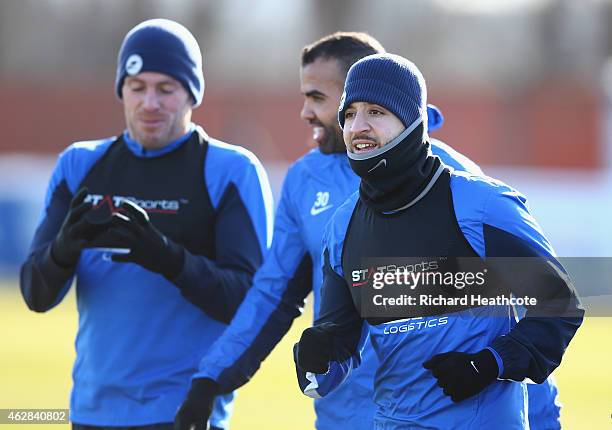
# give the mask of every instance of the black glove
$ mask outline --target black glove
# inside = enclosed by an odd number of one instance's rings
[[[218,384],[214,381],[208,378],[195,378],[192,383],[186,399],[178,410],[175,417],[174,426],[174,430],[204,430],[208,428],[208,421],[213,409],[214,401],[219,389]]]
[[[133,202],[125,199],[120,206],[124,213],[113,213],[113,226],[111,232],[121,244],[121,247],[129,248],[130,252],[126,254],[114,253],[111,258],[115,262],[128,262],[135,263],[149,270],[163,275],[169,279],[175,278],[182,270],[184,262],[184,249],[167,238],[153,226],[146,211]]]
[[[103,232],[111,226],[110,218],[105,221],[94,221],[86,216],[92,207],[91,202],[83,202],[88,193],[88,188],[81,188],[72,199],[70,205],[69,210],[59,231],[52,243],[50,252],[53,259],[59,266],[68,267],[72,267],[76,265],[84,247],[99,234]]]
[[[459,402],[479,393],[498,378],[499,367],[493,354],[489,349],[484,349],[475,354],[459,352],[451,352],[435,355],[427,361],[423,363],[423,367],[431,370],[434,376],[438,381],[438,386],[442,387],[445,395],[450,396],[453,402]]]
[[[302,334],[300,340],[296,345],[297,349],[297,366],[304,371],[319,374],[325,374],[329,369],[329,363],[332,357],[334,342],[334,336],[333,332],[334,324],[330,323],[324,323],[306,329]]]

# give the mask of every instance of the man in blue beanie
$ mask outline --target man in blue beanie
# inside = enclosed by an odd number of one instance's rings
[[[525,380],[542,383],[558,365],[566,348],[581,323],[583,311],[568,277],[526,204],[526,199],[513,188],[489,177],[450,170],[432,152],[427,129],[427,92],[424,78],[416,66],[404,58],[390,54],[376,54],[354,63],[347,76],[338,115],[351,168],[361,178],[359,189],[335,212],[323,236],[323,282],[319,311],[314,326],[304,331],[294,351],[300,387],[307,396],[318,398],[332,394],[360,364],[368,336],[380,362],[374,381],[375,415],[373,429],[483,428],[528,429]],[[518,320],[513,310],[517,296],[530,299],[525,318]],[[477,279],[487,279],[481,290],[465,286],[465,279]],[[449,284],[435,279],[450,279]]]
[[[119,52],[115,90],[124,107],[126,130],[112,138],[74,143],[61,153],[48,186],[43,214],[34,236],[30,254],[21,270],[20,288],[29,309],[44,313],[61,302],[75,278],[79,318],[70,412],[73,429],[131,428],[146,429],[172,429],[176,411],[189,391],[202,392],[208,387],[190,383],[200,360],[231,319],[247,291],[269,245],[271,237],[272,208],[271,193],[265,172],[256,157],[246,149],[213,139],[191,121],[192,110],[202,103],[204,88],[201,53],[196,40],[186,28],[172,20],[156,19],[137,24],[126,36]],[[233,393],[218,396],[210,411],[210,423],[213,429],[227,429]]]

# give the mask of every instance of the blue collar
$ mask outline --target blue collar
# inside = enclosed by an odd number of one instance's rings
[[[164,146],[156,149],[148,149],[143,147],[135,140],[131,138],[127,129],[123,132],[123,139],[129,149],[135,156],[143,158],[151,158],[161,156],[170,152],[176,149],[183,143],[189,139],[196,128],[195,124],[191,123],[190,122],[187,133]]]

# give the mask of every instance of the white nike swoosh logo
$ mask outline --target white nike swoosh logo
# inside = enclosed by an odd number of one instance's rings
[[[369,172],[367,173],[371,172],[377,168],[381,165],[382,165],[386,166],[387,162],[387,160],[385,159],[383,159],[379,161],[374,167],[367,171]]]
[[[312,216],[315,216],[333,207],[333,205],[328,205],[318,208],[312,207],[310,212]]]
[[[477,373],[480,373],[477,368],[473,360],[471,360],[470,363],[471,365]]]

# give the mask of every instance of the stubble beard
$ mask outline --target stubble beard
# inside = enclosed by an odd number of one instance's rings
[[[319,144],[319,148],[321,152],[325,154],[338,153],[346,152],[346,146],[345,146],[342,133],[338,126],[334,127],[332,124],[332,126],[324,125],[326,137],[324,141]]]

